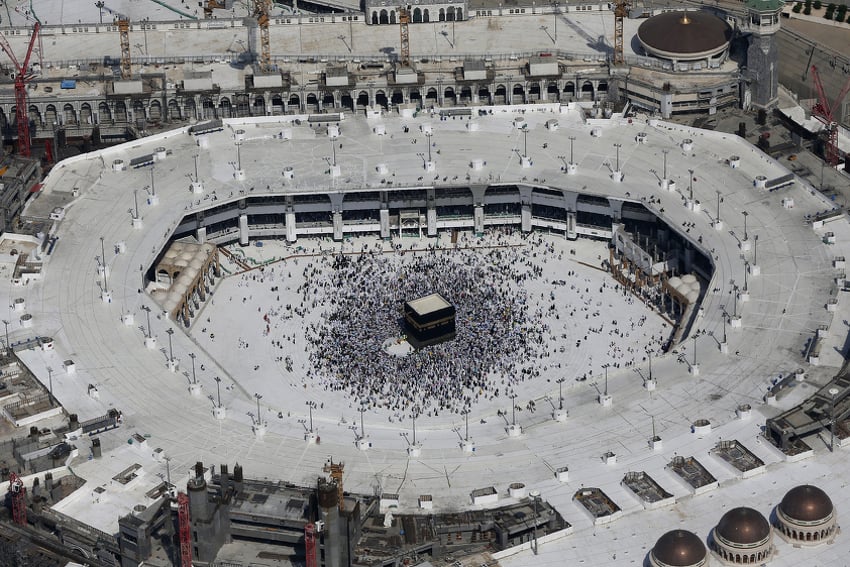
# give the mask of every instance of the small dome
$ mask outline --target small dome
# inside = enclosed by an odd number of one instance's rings
[[[687,530],[676,529],[666,533],[659,538],[651,552],[654,559],[658,562],[671,567],[689,567],[698,565],[705,559],[707,552],[704,544],[698,536]]]
[[[780,510],[790,519],[805,522],[816,522],[828,518],[833,511],[833,503],[827,494],[819,488],[811,485],[801,485],[789,490],[779,505]]]
[[[770,536],[770,525],[761,513],[748,507],[739,507],[726,512],[715,527],[715,534],[731,544],[748,545],[759,543]]]

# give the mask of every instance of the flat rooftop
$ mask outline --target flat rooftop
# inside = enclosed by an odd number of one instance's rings
[[[422,297],[408,301],[407,304],[417,315],[422,316],[428,315],[444,309],[451,308],[454,306],[439,293],[433,293]]]

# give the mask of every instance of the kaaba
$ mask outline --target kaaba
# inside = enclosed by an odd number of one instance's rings
[[[453,339],[456,335],[455,306],[437,292],[429,295],[405,302],[403,306],[404,324],[407,335],[407,341],[416,349],[437,344]]]

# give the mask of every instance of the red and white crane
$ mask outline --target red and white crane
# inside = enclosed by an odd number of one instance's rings
[[[841,104],[844,98],[850,90],[850,78],[848,78],[838,95],[831,104],[827,98],[821,79],[816,66],[812,64],[811,68],[813,81],[818,95],[818,99],[812,109],[814,115],[824,121],[827,129],[827,140],[825,150],[825,160],[830,166],[834,166],[838,164],[840,158],[840,154],[838,146],[838,126],[834,114]]]
[[[192,567],[191,532],[189,510],[189,499],[186,493],[180,492],[177,497],[178,507],[178,521],[181,561],[179,566],[183,567]]]
[[[35,42],[41,26],[36,22],[31,36],[26,55],[22,64],[18,60],[4,35],[0,34],[0,46],[10,59],[14,67],[16,114],[18,141],[18,154],[24,157],[31,157],[31,144],[29,126],[27,84],[33,79],[33,75],[29,72],[29,64]]]
[[[27,523],[26,500],[25,499],[26,489],[20,477],[15,473],[11,471],[9,482],[9,490],[11,498],[13,520],[15,524],[25,526]]]

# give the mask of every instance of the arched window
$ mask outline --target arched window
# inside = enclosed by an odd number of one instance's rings
[[[378,24],[379,22],[379,18],[378,13],[377,11],[373,11],[372,14],[372,24]]]
[[[417,8],[414,9],[412,19],[413,23],[421,23],[422,21],[422,13],[421,9],[417,7]]]
[[[438,18],[441,22],[446,20],[446,16],[445,11],[443,8],[440,8],[439,13],[439,18]]]
[[[428,9],[424,9],[423,14],[423,23],[429,23],[430,21],[430,14]]]

